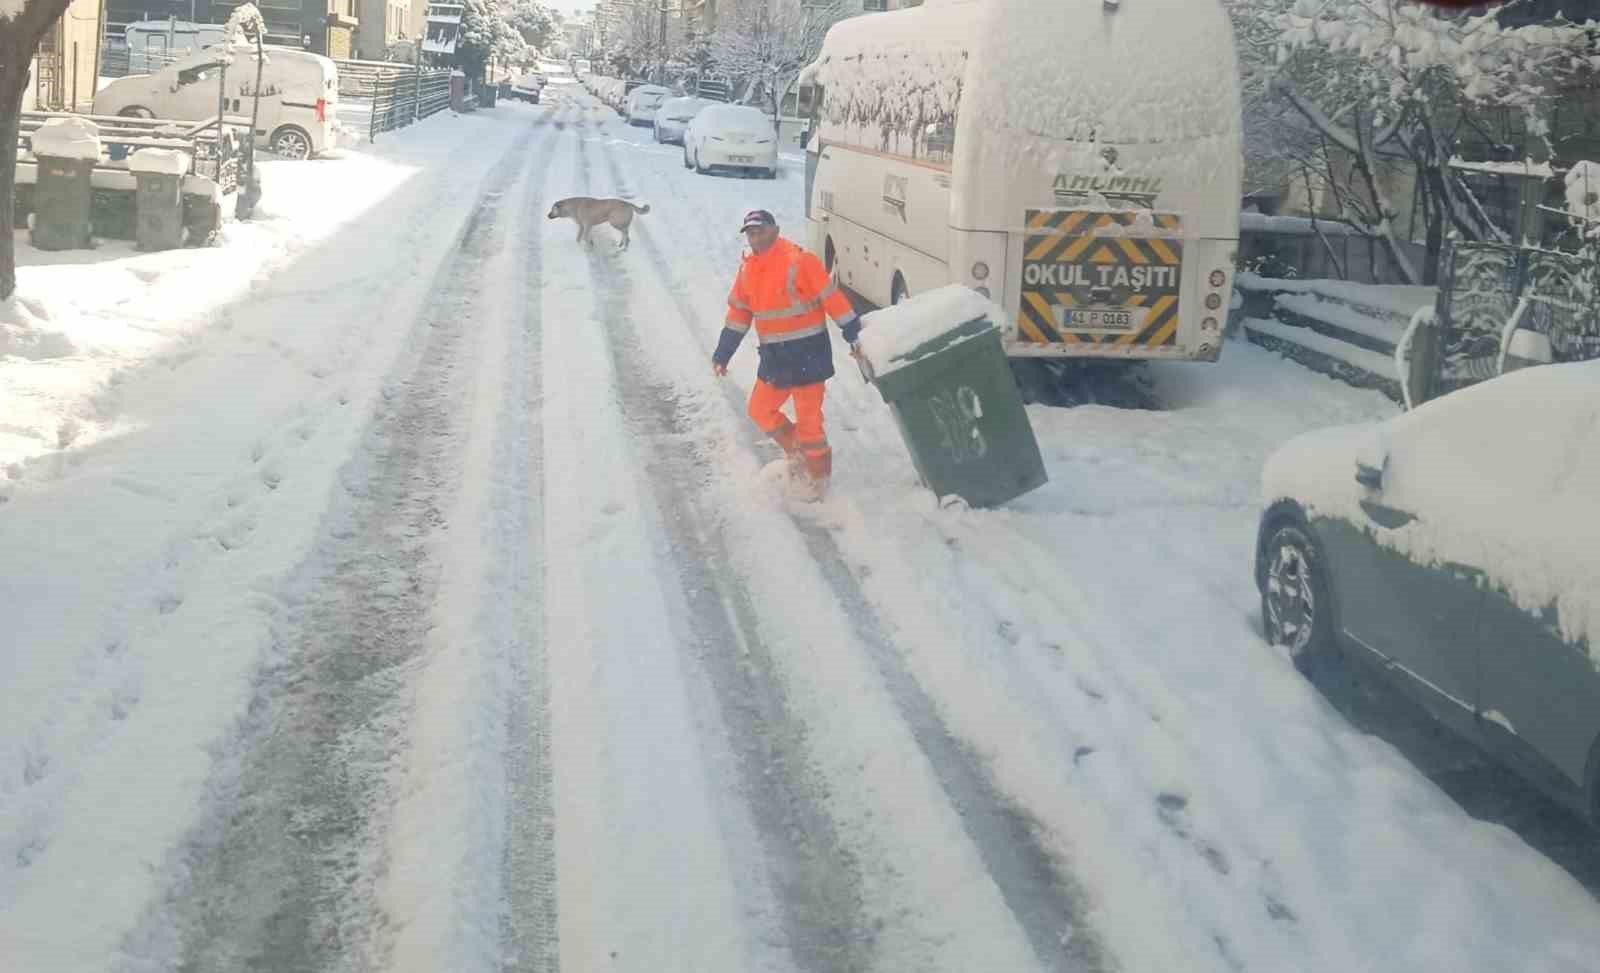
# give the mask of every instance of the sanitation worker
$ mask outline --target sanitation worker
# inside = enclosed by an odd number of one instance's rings
[[[760,344],[758,378],[749,402],[749,416],[783,449],[793,468],[803,469],[817,498],[824,494],[831,472],[831,452],[823,426],[824,382],[835,374],[826,317],[834,319],[855,356],[861,325],[847,298],[838,288],[816,256],[781,236],[774,216],[764,209],[747,212],[741,227],[749,246],[728,299],[727,317],[713,360],[714,374],[725,377],[729,361],[753,324]],[[781,409],[792,397],[796,419],[792,422]]]

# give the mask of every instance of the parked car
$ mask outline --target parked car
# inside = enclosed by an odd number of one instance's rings
[[[750,106],[714,104],[700,110],[688,124],[684,137],[684,166],[705,174],[717,168],[733,168],[748,172],[758,172],[768,179],[776,177],[778,164],[775,132],[770,118],[758,109]]]
[[[633,89],[626,98],[623,113],[630,125],[651,125],[662,102],[671,96],[670,90],[664,87],[655,85],[642,85]]]
[[[339,80],[333,60],[293,48],[268,46],[266,64],[262,67],[260,108],[256,133],[270,151],[287,158],[306,159],[334,147]],[[200,121],[218,115],[220,69],[227,50],[224,45],[212,45],[150,74],[129,76],[112,82],[94,96],[93,114]],[[228,69],[227,113],[249,116],[255,91],[256,67],[253,48],[235,48]]]
[[[539,103],[543,86],[539,81],[536,75],[526,74],[519,77],[511,83],[506,96],[535,104]]]
[[[678,97],[665,99],[657,110],[654,120],[654,137],[656,142],[682,144],[687,126],[699,111],[716,103],[708,99],[693,97]]]
[[[1463,734],[1557,799],[1600,823],[1600,656],[1600,513],[1600,361],[1528,368],[1440,398],[1385,423],[1308,434],[1283,447],[1267,464],[1263,479],[1268,505],[1259,524],[1255,566],[1266,636],[1307,672],[1335,653],[1376,665],[1376,671],[1418,700],[1431,715]]]

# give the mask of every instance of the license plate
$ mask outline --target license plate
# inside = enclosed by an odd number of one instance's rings
[[[1147,308],[1074,308],[1057,305],[1055,309],[1058,327],[1074,330],[1133,331],[1142,327],[1149,312]]]
[[[746,164],[754,162],[754,157],[746,155],[730,155],[729,158],[734,163]]]

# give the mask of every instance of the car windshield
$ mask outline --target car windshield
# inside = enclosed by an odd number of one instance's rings
[[[0,857],[0,973],[121,973],[1600,973],[1600,3],[1595,0],[580,0],[223,2],[0,0]]]

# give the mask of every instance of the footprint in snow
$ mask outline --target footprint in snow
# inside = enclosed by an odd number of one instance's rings
[[[1222,850],[1208,840],[1194,835],[1187,818],[1188,799],[1183,795],[1172,792],[1164,792],[1157,796],[1157,811],[1160,818],[1175,835],[1190,843],[1212,869],[1220,875],[1231,875],[1231,865]]]

